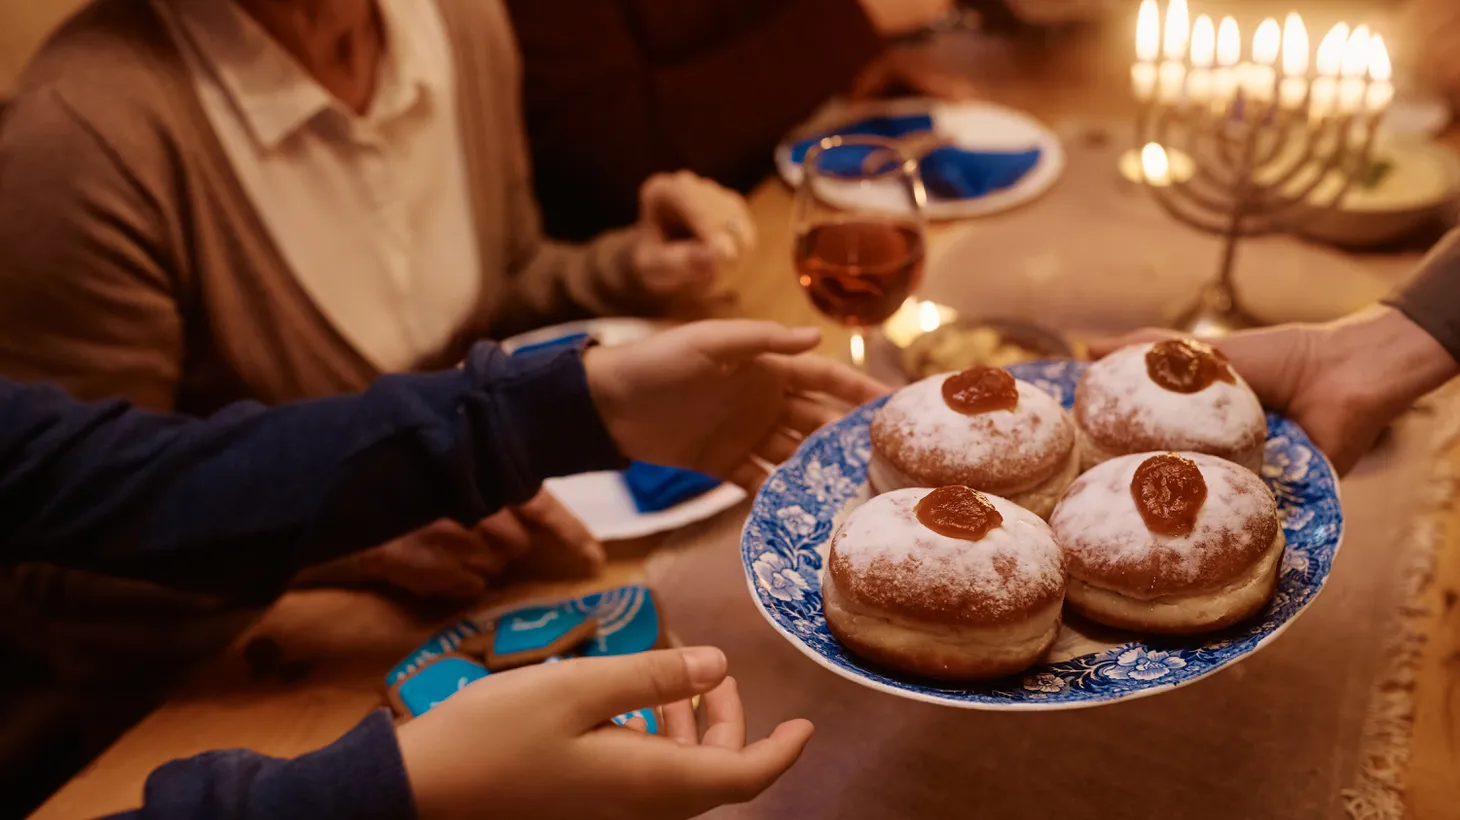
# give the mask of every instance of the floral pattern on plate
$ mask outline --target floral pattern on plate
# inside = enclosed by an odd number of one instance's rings
[[[1145,638],[1063,661],[1038,665],[1013,678],[962,686],[899,677],[865,663],[845,650],[828,631],[820,600],[822,553],[840,514],[863,492],[870,453],[868,428],[881,400],[864,406],[810,437],[791,460],[776,470],[758,494],[742,535],[742,559],[751,593],[763,615],[787,640],[818,663],[851,680],[895,695],[961,708],[996,709],[1064,709],[1094,706],[1159,693],[1193,682],[1241,659],[1269,643],[1313,601],[1326,580],[1341,541],[1343,523],[1336,478],[1329,463],[1294,422],[1271,414],[1263,477],[1276,498],[1287,542],[1277,593],[1267,609],[1248,621],[1216,634],[1191,638]],[[1022,363],[1009,368],[1017,377],[1041,387],[1069,407],[1084,365],[1076,361]]]

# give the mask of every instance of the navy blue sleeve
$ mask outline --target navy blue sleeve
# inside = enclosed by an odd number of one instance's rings
[[[1436,245],[1422,262],[1416,275],[1412,280],[1385,300],[1437,340],[1456,361],[1460,363],[1460,229],[1453,229]]]
[[[235,405],[204,421],[143,412],[119,402],[78,403],[53,387],[0,383],[0,563],[42,561],[204,590],[246,594],[251,590],[271,590],[301,567],[378,544],[444,516],[469,525],[506,504],[528,500],[547,477],[624,465],[592,402],[578,346],[511,358],[491,344],[476,346],[462,369],[437,374],[386,376],[362,394],[280,406]]]
[[[314,820],[337,818],[356,820],[401,820],[415,817],[415,808],[389,713],[380,709],[328,747],[289,761],[242,750],[215,751],[167,764],[153,772],[144,787],[143,808],[113,816],[118,820]]]

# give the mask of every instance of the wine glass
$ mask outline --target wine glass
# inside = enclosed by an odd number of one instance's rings
[[[867,328],[876,328],[896,312],[920,282],[925,259],[924,214],[926,198],[917,160],[907,155],[895,141],[872,136],[830,136],[810,147],[804,159],[793,211],[794,263],[799,283],[820,313],[852,330],[850,361],[859,368],[865,366]]]

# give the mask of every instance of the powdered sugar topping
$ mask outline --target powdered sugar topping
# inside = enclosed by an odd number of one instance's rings
[[[834,551],[854,574],[865,574],[874,570],[895,579],[910,591],[947,587],[955,596],[977,600],[994,614],[1041,594],[1063,587],[1064,572],[1062,556],[1047,525],[1037,516],[1001,497],[986,495],[1004,521],[977,542],[945,536],[926,528],[916,517],[916,504],[930,489],[902,489],[879,495],[851,513],[835,540]]]
[[[986,474],[996,482],[988,488],[1014,494],[1045,479],[1050,471],[1063,463],[1074,442],[1073,424],[1061,406],[1053,398],[1028,382],[1016,381],[1019,397],[1016,409],[966,415],[949,408],[942,396],[942,384],[951,374],[939,374],[905,387],[890,398],[874,422],[897,438],[897,452],[887,454],[900,469],[911,474],[958,471],[960,467]],[[1010,486],[1000,486],[1001,479],[1010,481]]]
[[[1235,383],[1217,381],[1195,393],[1186,394],[1170,391],[1150,380],[1145,355],[1155,345],[1148,343],[1125,347],[1091,365],[1081,382],[1076,411],[1079,422],[1098,440],[1117,436],[1152,442],[1173,449],[1217,449],[1225,451],[1241,450],[1265,439],[1266,421],[1260,402],[1245,381],[1236,375]]]
[[[1276,502],[1260,478],[1236,464],[1205,454],[1182,452],[1199,467],[1208,492],[1191,534],[1167,537],[1150,532],[1140,514],[1129,487],[1139,465],[1155,453],[1127,455],[1104,462],[1079,477],[1051,516],[1050,527],[1074,566],[1086,567],[1091,575],[1106,578],[1158,575],[1179,583],[1196,584],[1219,565],[1241,568],[1269,547],[1271,538],[1257,544],[1253,532],[1262,530],[1255,522],[1276,522]]]

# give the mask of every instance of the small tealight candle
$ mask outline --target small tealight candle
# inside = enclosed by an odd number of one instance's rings
[[[1156,187],[1165,187],[1171,185],[1168,157],[1163,147],[1156,143],[1147,143],[1141,150],[1141,164],[1143,180],[1146,184]]]
[[[1171,0],[1168,8],[1163,43],[1163,54],[1167,61],[1180,61],[1185,57],[1190,33],[1190,25],[1188,8],[1186,0]]]
[[[1276,83],[1276,73],[1273,66],[1277,59],[1281,37],[1280,29],[1276,21],[1270,18],[1260,24],[1254,35],[1252,53],[1254,62],[1245,64],[1241,68],[1241,80],[1244,97],[1257,102],[1271,102],[1274,87]]]
[[[1213,87],[1212,67],[1215,54],[1215,28],[1210,16],[1200,15],[1193,26],[1190,47],[1190,59],[1193,67],[1187,78],[1187,96],[1193,103],[1204,104],[1211,100]]]
[[[1376,35],[1371,39],[1369,46],[1369,63],[1368,70],[1371,82],[1367,92],[1365,108],[1371,114],[1381,114],[1389,105],[1394,96],[1394,89],[1391,80],[1392,68],[1382,36]]]
[[[1143,0],[1139,12],[1136,35],[1136,52],[1137,62],[1131,66],[1132,90],[1138,101],[1147,102],[1153,97],[1157,83],[1157,69],[1155,62],[1160,55],[1161,41],[1160,20],[1156,0]]]

